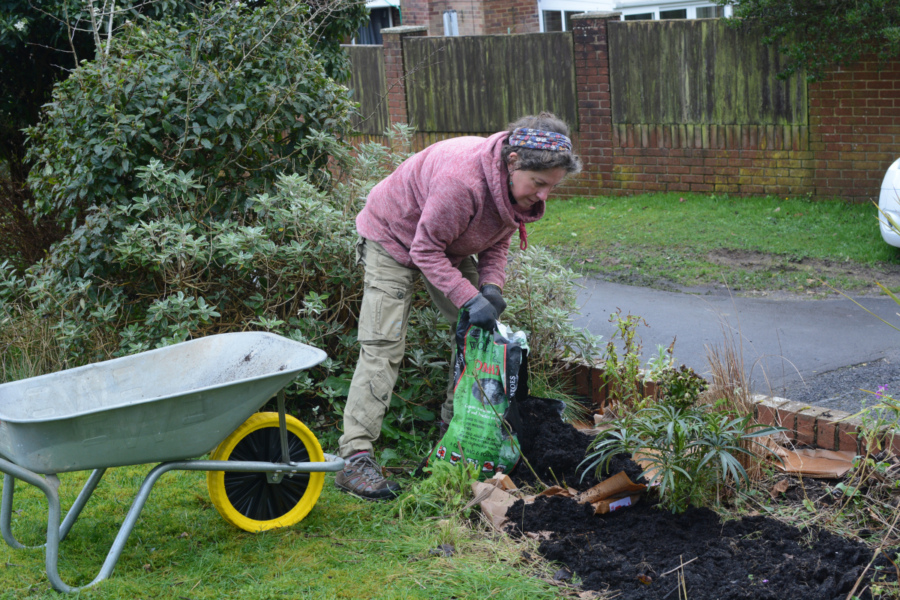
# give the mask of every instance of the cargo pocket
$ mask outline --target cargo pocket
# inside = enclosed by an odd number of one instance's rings
[[[374,341],[386,341],[399,342],[405,340],[410,302],[410,290],[400,285],[383,282],[378,282],[371,285],[366,285],[360,311],[358,338],[359,342]]]
[[[389,404],[393,386],[386,374],[380,371],[373,374],[367,385],[364,396],[368,396],[368,400],[360,405],[363,410],[355,410],[353,416],[374,440],[380,435],[383,418]]]

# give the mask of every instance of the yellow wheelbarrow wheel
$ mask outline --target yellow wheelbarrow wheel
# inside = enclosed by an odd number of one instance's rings
[[[226,521],[246,531],[255,532],[290,526],[302,520],[316,504],[324,485],[324,473],[305,473],[285,474],[280,483],[269,483],[266,473],[254,473],[209,471],[207,475],[208,490],[213,504]],[[268,412],[254,414],[218,446],[210,460],[282,462],[278,413]],[[288,414],[286,419],[290,457],[293,462],[324,462],[324,455],[316,436],[301,422]]]

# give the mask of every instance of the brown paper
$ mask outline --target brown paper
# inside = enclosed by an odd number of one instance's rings
[[[788,479],[782,479],[771,487],[769,490],[769,493],[772,498],[776,500],[778,499],[780,494],[785,492],[790,488],[790,483]]]
[[[479,503],[483,512],[499,531],[507,521],[506,515],[508,508],[518,499],[509,493],[492,484],[483,482],[472,482],[472,489],[476,503]]]
[[[630,480],[625,472],[621,472],[607,479],[589,489],[578,496],[578,502],[582,504],[587,503],[595,503],[602,500],[611,499],[618,499],[632,494],[644,492],[647,486],[642,484],[635,484]]]
[[[577,491],[570,488],[564,488],[560,486],[553,486],[549,488],[537,495],[540,496],[551,496],[560,495],[564,497],[573,497],[577,495]]]
[[[780,448],[775,451],[784,463],[772,458],[776,468],[785,473],[805,476],[815,478],[827,478],[838,479],[844,476],[851,469],[855,453],[847,451],[832,451],[819,449],[809,450],[793,450]]]
[[[503,473],[498,473],[486,481],[486,482],[503,490],[512,492],[518,489],[509,476]]]

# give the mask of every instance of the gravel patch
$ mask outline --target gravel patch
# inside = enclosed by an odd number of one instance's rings
[[[875,392],[879,386],[887,385],[887,393],[900,397],[900,351],[889,352],[885,358],[850,366],[819,374],[800,382],[791,383],[784,389],[775,390],[774,393],[797,402],[854,413],[859,411],[865,404],[870,406],[876,403],[874,396],[864,390]]]

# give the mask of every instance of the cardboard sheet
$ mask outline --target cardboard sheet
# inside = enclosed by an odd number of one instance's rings
[[[783,463],[773,458],[772,461],[776,468],[784,473],[815,478],[823,478],[838,479],[843,477],[851,469],[855,453],[848,451],[832,451],[819,449],[809,450],[792,450],[784,448],[779,448],[774,452],[782,458]]]
[[[594,486],[588,490],[578,495],[577,499],[580,504],[589,503],[593,504],[600,501],[608,499],[620,499],[624,497],[639,494],[645,491],[647,486],[642,484],[636,484],[631,481],[625,472],[619,472],[614,476],[607,479]]]

